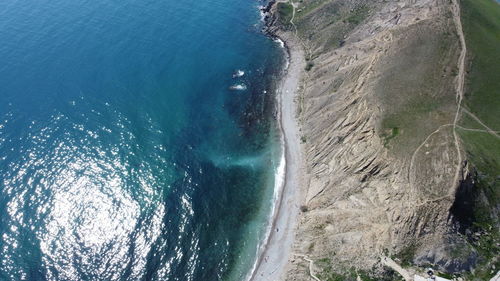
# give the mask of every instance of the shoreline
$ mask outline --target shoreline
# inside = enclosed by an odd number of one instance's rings
[[[270,231],[265,238],[248,279],[252,281],[281,280],[284,276],[286,267],[291,256],[296,227],[298,220],[299,208],[301,201],[301,187],[303,166],[298,123],[297,124],[295,99],[305,64],[303,60],[303,51],[293,39],[289,38],[290,33],[277,33],[267,30],[267,34],[274,40],[280,40],[283,44],[287,58],[283,73],[279,80],[277,89],[278,121],[283,149],[285,171],[275,204],[272,210]]]

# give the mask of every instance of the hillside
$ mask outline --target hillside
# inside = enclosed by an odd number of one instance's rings
[[[290,258],[286,280],[309,280],[311,271],[303,256],[313,261],[312,271],[323,280],[347,280],[358,276],[368,279],[395,278],[395,273],[380,263],[381,256],[389,256],[409,270],[432,265],[444,273],[462,273],[476,268],[475,275],[466,275],[469,279],[486,278],[495,274],[491,266],[499,263],[493,253],[498,252],[498,189],[500,146],[498,134],[499,115],[498,80],[500,15],[498,4],[490,0],[465,0],[461,3],[447,0],[368,1],[364,0],[304,0],[291,2],[279,2],[273,6],[273,17],[269,20],[272,32],[287,40],[291,48],[302,48],[305,53],[306,64],[297,102],[306,169],[305,196],[293,251],[296,255]]]

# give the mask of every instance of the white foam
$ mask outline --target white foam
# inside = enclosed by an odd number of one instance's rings
[[[234,72],[232,77],[234,78],[238,78],[244,76],[245,74],[246,73],[242,70],[238,70]]]
[[[235,84],[237,85],[233,85],[228,88],[231,90],[233,90],[242,91],[247,89],[247,86],[244,84]]]
[[[281,141],[281,148],[282,152],[279,164],[275,172],[275,178],[273,194],[273,200],[270,215],[268,220],[269,224],[266,229],[265,235],[263,240],[258,245],[256,252],[256,259],[249,273],[244,280],[248,280],[252,277],[256,270],[261,258],[262,254],[266,248],[270,238],[271,233],[273,230],[273,223],[277,215],[277,204],[282,194],[284,186],[286,173],[286,168],[285,147],[284,141],[282,136]]]
[[[286,156],[285,158],[286,149],[283,130],[280,118],[280,114],[278,114],[278,124],[280,124],[280,129],[281,133],[280,137],[281,155],[280,161],[275,173],[275,180],[273,194],[273,200],[269,217],[269,223],[266,229],[265,237],[258,246],[256,250],[256,259],[250,271],[245,279],[247,281],[251,279],[255,273],[260,261],[261,263],[262,255],[268,245],[274,223],[278,215],[278,203],[283,195],[283,190],[285,185],[286,169]],[[273,40],[281,45],[283,49],[285,47],[284,43],[281,39],[277,38]],[[287,70],[290,64],[290,58],[287,56],[284,69]],[[278,96],[277,101],[279,104],[279,111],[281,111],[281,98]],[[280,78],[284,80],[284,77]]]
[[[285,44],[284,41],[279,38],[275,38],[273,41],[279,44],[281,48],[285,48]]]
[[[266,14],[264,11],[265,6],[259,5],[258,7],[260,15],[260,21],[262,21],[263,22],[265,18]]]

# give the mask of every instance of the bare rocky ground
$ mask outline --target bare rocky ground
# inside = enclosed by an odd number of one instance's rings
[[[275,7],[274,25],[289,35],[296,34],[300,43],[291,47],[305,50],[307,64],[297,102],[306,169],[303,204],[292,252],[288,263],[286,280],[308,280],[333,274],[352,274],[352,270],[381,276],[388,271],[381,263],[381,256],[393,256],[398,263],[432,264],[443,271],[456,272],[467,270],[474,266],[477,254],[453,228],[453,216],[450,212],[458,186],[466,183],[467,167],[460,142],[454,132],[462,96],[465,52],[462,40],[456,1],[441,0],[370,1],[356,0],[306,0],[293,3],[294,9],[290,14],[290,6]]]

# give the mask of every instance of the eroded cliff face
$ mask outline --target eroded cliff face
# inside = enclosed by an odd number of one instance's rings
[[[353,267],[363,270],[381,270],[380,255],[399,255],[401,261],[411,258],[415,263],[433,263],[448,271],[459,271],[474,264],[475,252],[466,247],[457,255],[456,248],[465,244],[452,228],[450,210],[455,200],[456,190],[466,173],[461,145],[453,132],[460,96],[460,59],[462,47],[456,24],[456,3],[448,0],[367,1],[357,0],[306,0],[295,3],[290,15],[290,7],[276,7],[274,24],[287,34],[296,34],[299,39],[295,45],[305,49],[308,62],[298,100],[300,125],[307,168],[304,205],[308,208],[301,215],[293,251],[317,261],[314,266],[319,275],[327,266],[343,271]],[[292,256],[286,280],[308,280],[309,274],[306,262],[298,256]]]

